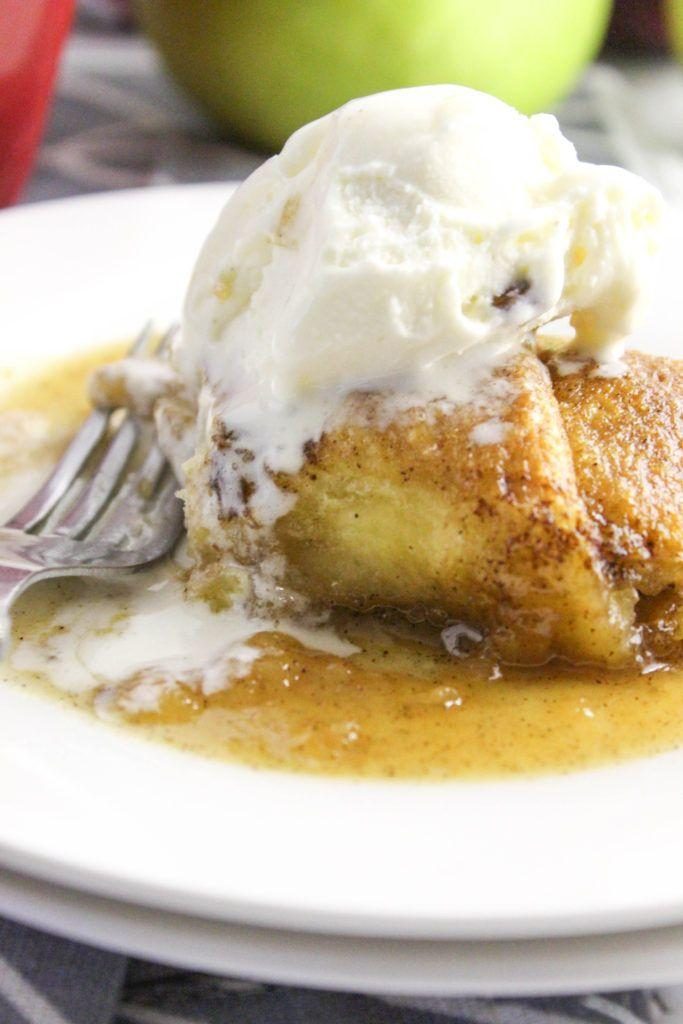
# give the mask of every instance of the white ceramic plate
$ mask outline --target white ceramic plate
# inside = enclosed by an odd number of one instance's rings
[[[205,918],[350,935],[437,938],[505,938],[606,932],[683,921],[683,751],[603,770],[533,780],[437,785],[357,782],[289,776],[213,762],[149,743],[13,686],[0,687],[0,860],[5,866],[88,892]],[[15,210],[0,216],[0,363],[39,358],[132,333],[151,315],[163,323],[175,316],[198,245],[230,189],[226,185],[183,187],[79,199]],[[677,279],[683,222],[679,215],[672,219],[672,254],[664,264],[649,339],[677,341],[683,313],[683,292]]]

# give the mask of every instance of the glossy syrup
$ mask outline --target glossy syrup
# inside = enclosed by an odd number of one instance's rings
[[[425,779],[480,778],[569,771],[669,750],[683,742],[683,671],[670,666],[645,674],[603,671],[556,664],[533,670],[512,669],[476,659],[455,660],[441,649],[437,636],[422,628],[380,619],[337,616],[332,624],[339,637],[359,649],[346,657],[304,646],[300,641],[269,628],[248,641],[260,651],[240,678],[225,678],[225,686],[205,695],[197,673],[187,672],[180,683],[166,687],[160,700],[150,708],[133,706],[127,698],[141,680],[134,673],[113,683],[104,677],[67,699],[149,737],[210,758],[237,760],[253,766],[330,775]],[[36,467],[53,458],[84,413],[84,381],[92,366],[115,353],[111,349],[47,368],[31,380],[12,385],[0,399],[0,471],[10,483],[32,458],[23,449],[1,444],[3,422],[11,423],[14,409],[48,422],[53,443],[32,456]],[[63,621],[73,622],[74,636],[98,602],[117,605],[119,623],[130,603],[110,584],[69,580],[39,585],[22,600],[15,616],[15,653],[23,644],[44,645],[59,629],[62,648],[71,642]],[[15,670],[9,673],[18,683],[58,695],[71,686],[65,662],[55,661],[55,669]],[[169,565],[161,574],[175,585],[182,570]],[[105,652],[110,626],[100,629],[97,641]],[[135,576],[135,586],[149,586],[149,576]],[[153,683],[154,665],[144,670]]]

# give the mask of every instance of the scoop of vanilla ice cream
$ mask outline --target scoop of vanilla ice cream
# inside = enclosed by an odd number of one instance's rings
[[[658,192],[625,170],[582,164],[550,115],[526,117],[490,96],[452,85],[395,91],[360,99],[301,129],[234,193],[200,254],[187,296],[174,366],[196,398],[195,436],[181,447],[197,456],[186,463],[186,493],[211,534],[220,516],[248,514],[251,526],[267,528],[290,508],[292,498],[276,485],[274,473],[297,473],[304,460],[305,446],[348,414],[347,395],[362,390],[378,392],[387,421],[421,403],[477,401],[493,407],[493,370],[523,345],[562,352],[569,348],[612,364],[632,327],[657,243],[661,209]],[[158,410],[159,436],[177,438],[178,426]]]
[[[624,169],[581,163],[551,115],[524,116],[493,97],[455,85],[397,90],[354,101],[296,132],[281,152],[256,171],[232,196],[201,253],[188,293],[177,361],[185,378],[202,381],[235,408],[263,409],[296,403],[307,395],[363,389],[393,389],[456,397],[487,361],[524,342],[576,348],[599,358],[614,358],[615,349],[632,329],[657,242],[662,203],[656,190]],[[542,325],[569,316],[575,331],[537,332]]]

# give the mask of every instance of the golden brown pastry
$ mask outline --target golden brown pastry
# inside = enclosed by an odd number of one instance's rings
[[[553,385],[571,448],[578,486],[589,514],[600,530],[603,557],[615,577],[633,583],[642,594],[655,595],[670,585],[683,585],[683,362],[631,352],[626,358],[629,373],[610,379],[595,377],[588,368],[577,374],[555,378]]]
[[[437,403],[406,411],[387,423],[382,398],[358,394],[348,400],[340,424],[306,447],[306,463],[296,475],[278,475],[276,484],[295,498],[290,511],[276,522],[273,533],[260,531],[250,512],[247,494],[245,515],[219,509],[219,541],[195,525],[191,499],[187,508],[190,539],[202,566],[197,577],[210,589],[226,574],[226,559],[274,568],[278,584],[303,594],[317,606],[345,606],[362,610],[388,607],[443,622],[462,621],[484,632],[488,649],[505,660],[533,664],[555,655],[614,666],[626,663],[640,654],[637,606],[641,594],[655,595],[679,586],[683,577],[682,463],[683,415],[681,364],[636,354],[628,358],[629,373],[612,379],[599,378],[590,366],[571,376],[554,376],[533,354],[525,354],[497,373],[498,412],[492,420],[490,401],[446,409]],[[211,463],[196,456],[189,468],[195,476],[189,494],[216,484]]]

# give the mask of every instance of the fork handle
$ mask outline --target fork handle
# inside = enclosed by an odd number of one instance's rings
[[[0,658],[5,656],[11,633],[11,626],[10,609],[23,590],[44,573],[35,568],[19,567],[0,563]]]
[[[45,556],[50,552],[43,538],[8,528],[0,528],[0,657],[4,656],[10,636],[10,608],[23,590],[36,581],[52,574],[56,566]]]

